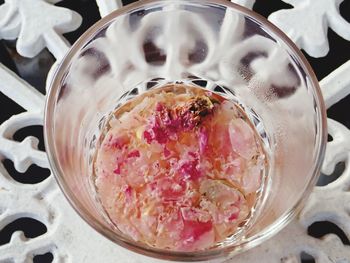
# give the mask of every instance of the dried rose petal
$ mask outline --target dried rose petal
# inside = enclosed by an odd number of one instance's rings
[[[135,151],[131,151],[127,156],[128,158],[139,157],[140,157],[140,152],[137,150],[133,150]]]

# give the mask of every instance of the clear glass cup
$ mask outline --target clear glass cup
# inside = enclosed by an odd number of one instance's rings
[[[52,170],[64,194],[81,217],[100,233],[116,243],[139,253],[160,258],[176,260],[202,260],[241,252],[259,244],[276,233],[296,215],[309,195],[318,177],[325,150],[327,132],[325,108],[317,80],[310,66],[298,48],[278,29],[259,15],[233,3],[221,0],[163,1],[151,0],[138,2],[115,11],[92,26],[75,44],[61,63],[52,81],[47,100],[44,126],[46,147]],[[245,231],[242,237],[204,251],[188,252],[176,252],[154,248],[132,240],[114,228],[101,210],[91,179],[94,148],[109,113],[122,102],[135,95],[164,84],[179,81],[234,96],[242,105],[253,112],[252,119],[265,142],[269,161],[265,191],[253,223]]]

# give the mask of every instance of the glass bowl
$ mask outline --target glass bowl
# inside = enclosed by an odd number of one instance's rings
[[[241,252],[259,244],[276,233],[296,215],[309,195],[318,177],[325,150],[327,132],[325,108],[318,83],[310,66],[300,51],[279,29],[257,14],[231,2],[222,0],[166,1],[149,0],[137,2],[115,11],[92,26],[74,45],[58,67],[51,84],[47,98],[44,129],[46,147],[52,170],[64,194],[81,217],[97,231],[117,244],[142,254],[164,259],[177,260],[203,260]],[[94,158],[94,150],[109,113],[121,103],[138,94],[165,84],[180,83],[199,86],[230,97],[252,112],[251,118],[264,142],[268,156],[269,168],[267,172],[263,196],[255,213],[254,220],[239,238],[227,240],[220,245],[204,251],[184,252],[157,249],[134,241],[121,233],[109,221],[107,216],[103,213],[92,183],[92,165]]]

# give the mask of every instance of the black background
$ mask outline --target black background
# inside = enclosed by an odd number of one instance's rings
[[[0,63],[2,63],[43,93],[45,93],[45,80],[49,69],[55,61],[53,57],[47,50],[43,50],[37,57],[30,59],[21,57],[16,51],[15,46],[15,41],[10,41],[0,40]],[[338,67],[350,59],[350,43],[329,29],[328,32],[330,51],[326,57],[320,58],[313,58],[304,53],[306,57],[312,66],[319,80],[326,76]],[[83,24],[75,31],[70,33],[64,35],[72,44],[82,33],[99,19],[98,9],[94,0],[63,0],[56,5],[67,7],[79,13],[83,18]],[[47,230],[45,225],[33,219],[27,218],[22,218],[13,222],[0,230],[0,246],[8,243],[13,232],[17,230],[23,230],[27,238],[33,238],[44,234]],[[48,170],[32,165],[25,174],[20,174],[14,169],[12,161],[8,160],[3,160],[4,165],[15,180],[21,183],[39,183],[50,175]],[[318,222],[310,226],[308,230],[310,235],[318,238],[323,236],[328,233],[335,233],[340,237],[344,244],[350,245],[349,239],[344,232],[331,222]],[[350,95],[329,109],[327,113],[329,117],[338,121],[350,128],[349,105],[350,107]],[[279,0],[256,0],[253,10],[267,18],[272,12],[282,9],[292,8],[293,7]],[[2,94],[0,94],[0,123],[6,120],[13,115],[25,111],[21,107]],[[14,136],[15,140],[22,141],[27,135],[34,135],[40,139],[40,143],[39,148],[44,150],[42,135],[42,126],[32,126],[18,131]],[[318,185],[325,185],[334,180],[341,174],[345,167],[345,163],[339,163],[334,174],[329,177],[322,176],[322,180],[319,181]],[[344,0],[340,7],[341,14],[346,20],[350,22],[350,0]],[[34,262],[51,262],[53,257],[51,253],[41,255],[35,255]],[[312,258],[305,253],[302,253],[301,257],[305,263],[315,262]],[[123,3],[127,4],[135,1],[124,0]],[[0,0],[1,5],[4,0]]]

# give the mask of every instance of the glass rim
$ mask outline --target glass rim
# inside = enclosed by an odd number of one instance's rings
[[[315,74],[311,66],[303,54],[288,36],[264,17],[244,7],[229,1],[221,0],[140,0],[116,10],[99,20],[80,36],[62,60],[59,65],[55,70],[49,86],[45,107],[44,120],[44,139],[46,151],[51,170],[61,190],[68,201],[81,218],[100,234],[117,244],[132,251],[148,256],[170,260],[191,261],[196,261],[205,260],[227,255],[234,255],[245,251],[260,244],[277,233],[290,222],[301,209],[316,183],[318,176],[319,176],[327,142],[327,126],[326,109],[319,84]],[[150,6],[156,4],[168,4],[172,2],[181,3],[188,5],[194,4],[203,5],[223,6],[252,19],[256,23],[263,25],[263,27],[269,30],[269,34],[275,34],[278,40],[284,43],[296,57],[306,75],[310,78],[312,87],[311,91],[320,114],[317,114],[317,120],[318,126],[316,143],[316,147],[313,165],[308,176],[310,178],[304,190],[303,194],[296,203],[292,206],[281,216],[270,225],[257,233],[239,243],[202,251],[186,252],[179,252],[162,249],[153,248],[123,237],[112,230],[96,222],[89,212],[86,210],[78,198],[76,198],[65,180],[56,155],[56,149],[54,141],[54,127],[55,103],[61,87],[61,81],[72,59],[84,46],[88,42],[93,39],[95,33],[100,29],[106,26],[119,16],[144,6]]]

